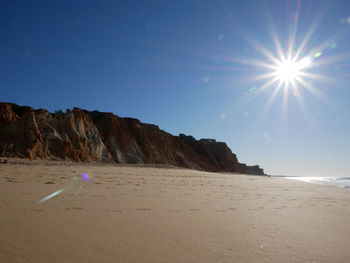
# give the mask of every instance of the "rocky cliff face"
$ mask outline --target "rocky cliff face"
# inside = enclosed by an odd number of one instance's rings
[[[92,112],[76,108],[55,114],[42,109],[36,110],[30,107],[25,107],[9,103],[0,103],[0,156],[36,159],[67,159],[75,161],[104,161],[121,163],[150,164],[165,164],[208,171],[221,172],[233,172],[264,175],[263,170],[258,166],[249,166],[239,163],[236,156],[231,151],[225,143],[209,139],[196,140],[191,136],[182,135],[174,136],[161,130],[158,126],[142,123],[138,119],[126,118],[121,118],[111,113]]]

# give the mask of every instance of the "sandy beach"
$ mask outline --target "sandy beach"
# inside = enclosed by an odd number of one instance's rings
[[[350,262],[350,190],[277,178],[228,174],[221,174],[182,169],[82,164],[76,163],[14,161],[0,165],[0,262],[8,263],[17,262],[144,262],[290,262]],[[42,203],[37,202],[60,189],[60,194]],[[80,176],[84,171],[90,176],[86,183]]]

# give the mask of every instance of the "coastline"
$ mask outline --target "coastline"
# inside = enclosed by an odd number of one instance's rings
[[[272,177],[299,181],[303,182],[316,184],[323,185],[333,186],[341,188],[350,189],[350,177],[344,177],[346,176],[340,177],[320,176],[272,176]]]

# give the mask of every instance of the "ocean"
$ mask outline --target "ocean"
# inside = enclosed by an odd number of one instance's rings
[[[350,190],[350,177],[310,177],[292,176],[272,176],[274,177],[278,177],[292,180],[296,180],[305,182],[318,184],[329,185],[335,186],[343,188],[349,188]]]

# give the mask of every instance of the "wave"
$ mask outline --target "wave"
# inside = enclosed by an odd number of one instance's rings
[[[344,177],[342,178],[337,178],[337,180],[350,180],[350,177]]]
[[[295,180],[311,183],[326,185],[330,185],[339,187],[343,188],[347,188],[350,189],[350,177],[344,177],[340,178],[334,177],[309,177],[289,176],[275,176],[277,177],[281,177],[286,179]]]

